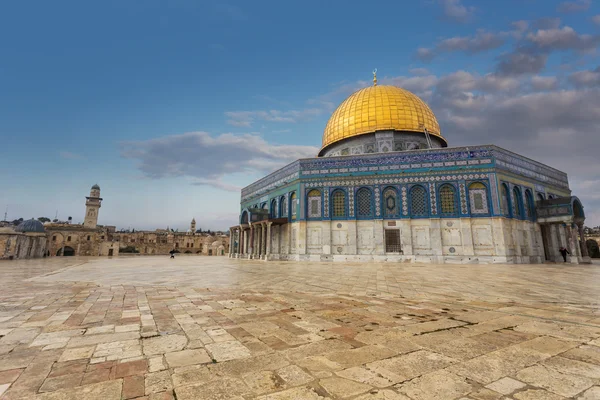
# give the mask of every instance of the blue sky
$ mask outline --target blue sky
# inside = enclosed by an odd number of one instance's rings
[[[84,197],[93,183],[100,184],[104,200],[99,223],[142,229],[170,226],[184,229],[193,216],[203,229],[225,228],[235,223],[239,202],[239,188],[296,158],[316,155],[328,116],[349,93],[370,83],[372,68],[378,68],[379,82],[404,86],[429,102],[450,145],[495,143],[569,172],[573,192],[582,198],[590,225],[599,225],[600,143],[600,70],[597,63],[600,40],[600,4],[589,1],[514,0],[494,1],[443,0],[359,2],[349,1],[280,1],[230,2],[179,0],[105,0],[101,2],[20,0],[0,4],[0,132],[4,149],[0,162],[0,208],[8,207],[8,218],[46,216],[83,221]]]

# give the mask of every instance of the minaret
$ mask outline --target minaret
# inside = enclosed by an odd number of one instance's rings
[[[101,207],[100,189],[99,185],[96,184],[91,187],[90,196],[86,198],[86,214],[84,220],[84,227],[94,229],[97,225],[99,208]]]
[[[193,218],[190,225],[190,229],[192,233],[195,233],[196,231],[196,223],[195,218]]]

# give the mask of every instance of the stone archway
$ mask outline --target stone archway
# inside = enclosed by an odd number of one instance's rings
[[[73,256],[75,255],[75,251],[72,247],[68,246],[64,246],[63,248],[58,249],[57,253],[55,254],[58,256]]]

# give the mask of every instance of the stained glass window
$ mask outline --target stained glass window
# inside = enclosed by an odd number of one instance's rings
[[[292,219],[296,219],[297,209],[296,193],[294,192],[293,192],[290,197],[291,214],[292,218]]]
[[[487,195],[487,189],[485,185],[479,182],[474,182],[469,187],[470,213],[473,214],[489,214]]]
[[[508,190],[506,184],[502,184],[501,187],[501,206],[502,214],[506,216],[509,216],[509,203]]]
[[[522,216],[521,211],[520,200],[521,198],[519,189],[515,186],[513,189],[513,208],[512,206],[513,213],[513,217],[517,218]]]
[[[455,191],[454,187],[450,185],[444,185],[439,192],[440,196],[441,214],[452,215],[456,214],[457,210],[456,204]]]
[[[280,217],[284,217],[286,218],[288,217],[287,198],[286,196],[282,196],[280,200]]]
[[[345,194],[342,190],[338,190],[333,193],[332,197],[333,211],[332,215],[337,218],[346,216],[345,200]]]
[[[361,188],[357,193],[357,217],[372,217],[372,203],[371,198],[372,198],[370,189],[365,188]]]
[[[309,192],[307,196],[308,200],[307,204],[308,212],[308,218],[321,218],[321,193],[318,189],[314,189]]]
[[[425,189],[421,186],[415,186],[410,190],[411,200],[411,214],[414,216],[426,216],[429,214],[427,208],[427,204],[426,193]]]
[[[277,218],[276,211],[276,199],[272,199],[270,204],[270,214],[271,218]]]
[[[388,188],[383,191],[384,207],[384,216],[388,217],[395,216],[399,214],[398,209],[399,211],[398,202],[398,198],[396,190],[392,188]]]

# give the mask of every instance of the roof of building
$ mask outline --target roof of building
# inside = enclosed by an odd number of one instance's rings
[[[32,218],[32,219],[24,221],[18,225],[15,229],[15,231],[20,232],[31,232],[44,233],[45,231],[44,225],[39,221]]]
[[[94,184],[91,188],[91,189],[100,190],[100,186],[98,184]]]
[[[379,131],[391,130],[395,131],[422,132],[426,129],[429,134],[440,138],[446,143],[445,139],[441,134],[438,122],[434,114],[427,104],[417,96],[409,91],[395,86],[375,85],[358,90],[348,97],[333,113],[328,122],[324,131],[321,150],[334,143],[348,138]]]

